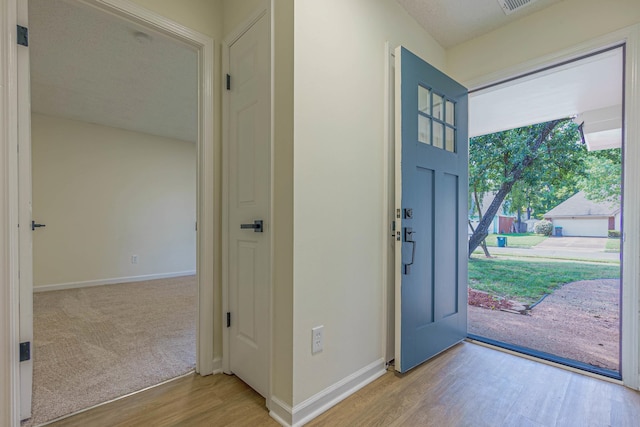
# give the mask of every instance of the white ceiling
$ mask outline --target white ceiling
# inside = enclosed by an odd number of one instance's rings
[[[29,11],[32,111],[40,113],[188,141],[197,141],[197,79],[198,61],[196,52],[187,46],[170,38],[76,1],[60,0],[29,0]]]
[[[498,28],[508,23],[545,8],[562,0],[538,0],[527,5],[509,15],[505,14],[497,0],[397,0],[425,29],[443,48],[449,48],[458,44],[482,35]]]
[[[576,121],[585,123],[585,133],[591,149],[599,149],[620,146],[623,84],[622,79],[623,63],[622,48],[610,51],[512,81],[496,87],[472,93],[469,100],[469,137],[492,133],[556,119],[580,115]]]

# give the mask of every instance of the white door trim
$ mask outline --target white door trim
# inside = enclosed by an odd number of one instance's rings
[[[228,211],[229,201],[229,191],[228,186],[229,166],[229,96],[227,91],[223,89],[222,104],[222,180],[223,184],[222,195],[222,305],[220,319],[223,323],[222,334],[223,339],[222,364],[222,372],[231,373],[230,364],[230,337],[229,330],[226,326],[226,314],[229,310],[229,215]],[[274,145],[273,102],[274,77],[273,68],[273,24],[272,5],[270,0],[263,0],[259,8],[234,30],[225,37],[222,43],[222,76],[226,76],[229,72],[230,63],[230,47],[263,16],[267,15],[270,27],[270,63],[269,76],[271,97],[270,140],[271,163],[270,168],[271,173],[270,204],[270,218],[273,223],[273,184],[274,162],[273,149]],[[268,328],[269,334],[268,341],[269,375],[266,400],[267,409],[271,407],[272,385],[271,365],[273,350],[272,340],[273,334],[272,328],[273,304],[272,298],[273,292],[273,256],[271,256],[269,266],[268,293],[271,297],[268,302],[269,322]],[[273,237],[269,245],[270,254],[273,254]]]
[[[396,290],[395,281],[395,248],[396,244],[395,231],[392,225],[397,225],[395,210],[396,201],[395,196],[396,191],[395,164],[396,149],[395,142],[395,48],[401,44],[387,41],[384,48],[384,119],[383,169],[383,176],[384,188],[382,197],[384,209],[382,228],[387,234],[382,249],[382,257],[381,261],[383,282],[384,284],[382,297],[383,305],[383,330],[385,334],[382,351],[385,356],[385,363],[389,362],[395,358],[395,349],[400,343],[396,341],[395,326],[396,322],[395,311]]]
[[[517,65],[464,83],[472,91],[520,75],[538,70],[616,45],[625,44],[625,98],[624,102],[625,114],[625,164],[633,167],[624,168],[624,197],[623,218],[627,219],[624,224],[623,254],[622,330],[621,337],[622,347],[621,356],[622,360],[621,371],[623,382],[627,387],[640,389],[640,237],[640,224],[637,220],[640,216],[640,171],[637,166],[640,165],[640,125],[638,119],[640,112],[640,23],[558,52]]]
[[[218,232],[215,226],[218,222],[219,212],[216,196],[214,180],[217,175],[217,161],[214,144],[213,102],[217,91],[214,85],[214,40],[210,37],[193,30],[151,11],[126,0],[79,0],[126,19],[158,31],[181,41],[197,50],[199,63],[198,86],[198,130],[197,153],[197,206],[196,211],[197,231],[196,235],[197,255],[196,263],[198,290],[198,304],[196,371],[202,375],[207,375],[219,370],[219,361],[214,360],[214,338],[216,322],[214,298],[220,286],[215,274],[220,268],[218,255],[215,243],[218,239]]]
[[[0,425],[19,426],[20,399],[18,347],[19,341],[19,317],[18,306],[19,302],[18,261],[18,182],[17,133],[18,129],[17,108],[17,44],[16,40],[17,0],[0,0],[0,151],[0,349],[0,421]]]
[[[23,226],[18,228],[19,250],[18,258],[20,287],[19,296],[19,342],[29,342],[33,350],[33,259],[32,255],[33,239],[32,231],[29,226],[32,220],[31,118],[30,65],[29,48],[19,47],[17,53],[18,88],[17,92],[18,106],[18,207],[19,223]],[[33,368],[33,351],[30,360],[19,363],[20,371],[20,419],[30,418],[32,414]],[[25,27],[29,28],[28,9],[28,1],[24,0],[18,3],[17,17],[19,24]]]

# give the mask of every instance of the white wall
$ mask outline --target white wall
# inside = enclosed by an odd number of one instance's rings
[[[555,53],[630,25],[640,22],[640,2],[636,0],[565,0],[554,5],[504,26],[494,31],[451,48],[447,52],[447,70],[452,77],[465,84],[472,83],[480,77],[521,64],[536,58]]]
[[[383,197],[386,190],[384,155],[385,42],[401,43],[439,68],[444,67],[445,51],[393,0],[327,0],[295,2],[294,105],[294,406],[299,404],[361,369],[384,358],[383,291],[385,286],[382,268],[388,235],[383,225]],[[311,355],[311,327],[324,324],[324,352]]]
[[[222,0],[182,0],[178,1],[172,0],[130,0],[144,7],[179,23],[189,28],[211,37],[215,40],[219,42],[222,31]]]
[[[195,271],[196,148],[194,143],[175,140],[76,121],[32,114],[33,211],[33,218],[47,226],[34,232],[34,288],[78,282],[90,282]],[[131,255],[138,255],[138,264],[132,264]]]

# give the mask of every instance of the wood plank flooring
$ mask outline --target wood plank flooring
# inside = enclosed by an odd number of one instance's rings
[[[309,423],[308,426],[588,426],[609,426],[634,427],[640,425],[640,394],[621,386],[469,343],[462,343],[405,375],[399,375],[391,371]],[[201,377],[193,375],[52,424],[57,427],[70,426],[277,426],[264,407],[264,399],[235,377],[220,375]]]

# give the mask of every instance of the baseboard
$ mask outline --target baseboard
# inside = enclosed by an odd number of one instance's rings
[[[212,365],[213,369],[212,373],[213,375],[217,374],[221,374],[223,373],[222,366],[222,361],[221,357],[217,357],[213,359]]]
[[[313,396],[292,408],[276,398],[271,398],[270,416],[282,425],[286,427],[298,427],[307,423],[319,415],[354,393],[383,375],[387,371],[383,357]]]
[[[269,409],[270,409],[269,415],[277,422],[284,427],[292,427],[292,408],[277,398],[272,396]]]
[[[191,271],[187,271],[167,273],[152,274],[146,275],[125,277],[95,280],[46,285],[36,286],[32,287],[34,292],[40,292],[62,290],[97,286],[133,282],[145,281],[159,279],[187,276],[196,274],[195,270]]]

